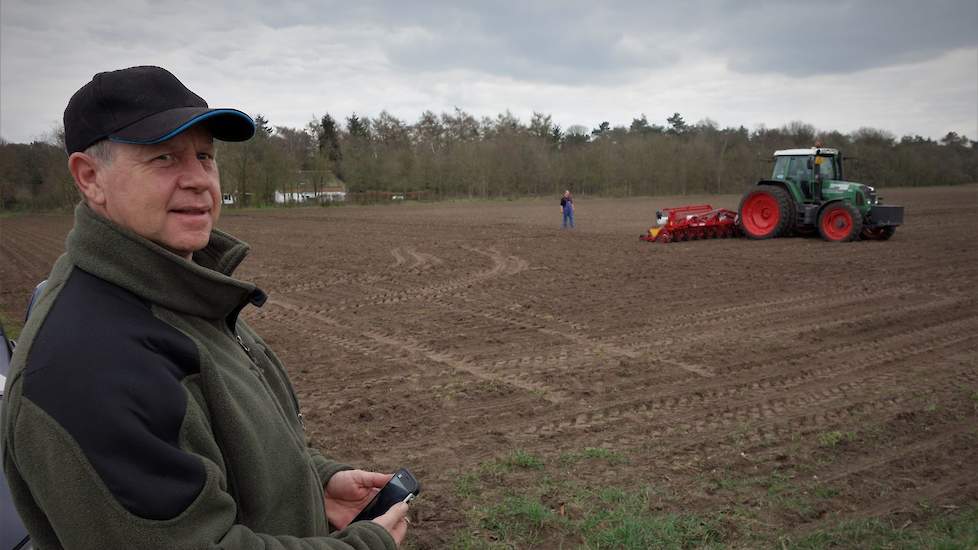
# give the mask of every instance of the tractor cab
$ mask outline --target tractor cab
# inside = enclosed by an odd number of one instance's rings
[[[848,190],[851,186],[868,187],[843,181],[842,157],[838,149],[822,148],[812,148],[810,149],[800,149],[780,150],[775,152],[775,160],[771,180],[785,183],[796,202],[821,204],[825,199],[825,190],[831,195],[837,195],[843,186]]]

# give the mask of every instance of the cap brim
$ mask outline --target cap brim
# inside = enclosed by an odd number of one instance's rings
[[[171,139],[190,128],[199,124],[204,124],[215,139],[226,141],[246,141],[255,134],[255,124],[249,115],[234,109],[212,109],[204,107],[184,107],[169,110],[149,116],[111,134],[107,137],[114,142],[146,145],[159,143]]]

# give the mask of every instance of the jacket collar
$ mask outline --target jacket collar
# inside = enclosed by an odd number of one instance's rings
[[[253,284],[235,279],[230,276],[247,254],[249,248],[247,244],[221,231],[214,229],[205,248],[195,253],[191,262],[144,238],[96,214],[82,201],[75,209],[75,224],[67,238],[67,252],[73,263],[81,269],[127,290],[148,301],[172,310],[212,319],[223,319],[238,312],[248,301],[260,307],[265,302],[265,294]]]

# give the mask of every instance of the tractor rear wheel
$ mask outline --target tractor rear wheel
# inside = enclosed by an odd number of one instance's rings
[[[855,206],[847,202],[835,202],[828,205],[820,212],[818,219],[818,228],[820,236],[826,241],[839,242],[846,242],[854,240],[861,234],[863,226],[863,220],[860,212]]]
[[[764,239],[780,237],[789,233],[794,225],[795,209],[791,198],[785,190],[779,187],[767,185],[757,187],[743,196],[738,211],[741,226],[745,235],[753,239]]]
[[[861,238],[869,240],[888,240],[894,235],[896,228],[895,226],[884,226],[882,227],[864,227],[861,234]]]

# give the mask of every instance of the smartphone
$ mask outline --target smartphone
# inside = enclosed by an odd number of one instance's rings
[[[397,471],[391,479],[374,497],[352,521],[370,520],[384,514],[394,505],[399,502],[409,502],[420,493],[421,488],[419,483],[408,469],[402,468]]]

